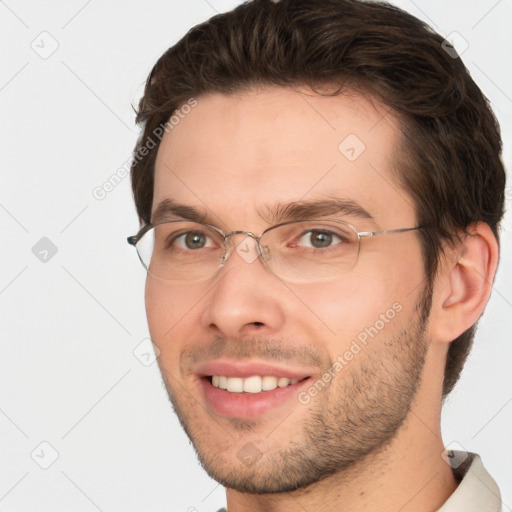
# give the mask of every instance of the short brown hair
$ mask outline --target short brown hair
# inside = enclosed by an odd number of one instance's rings
[[[140,157],[141,148],[152,134],[168,121],[172,114],[189,99],[208,92],[233,93],[258,85],[308,86],[314,90],[323,84],[339,85],[337,93],[349,88],[379,99],[402,118],[402,142],[397,164],[397,179],[414,200],[418,222],[425,227],[420,233],[428,286],[432,285],[443,243],[452,242],[474,222],[482,221],[489,225],[498,240],[498,226],[504,210],[505,173],[501,159],[501,140],[499,126],[487,100],[470,76],[462,61],[442,37],[417,18],[387,3],[356,0],[254,0],[245,2],[230,12],[217,15],[191,29],[181,40],[162,55],[150,72],[135,120],[144,128],[134,150],[138,157],[131,167],[132,185],[137,212],[142,223],[149,223],[153,198],[154,166],[159,143],[144,157]],[[458,379],[472,344],[475,325],[449,344],[443,385],[443,399],[450,393]]]

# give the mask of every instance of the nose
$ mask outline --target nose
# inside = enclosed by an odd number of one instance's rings
[[[284,323],[284,310],[283,303],[277,299],[282,292],[280,280],[266,268],[259,254],[257,242],[252,236],[237,234],[235,239],[231,238],[231,247],[228,258],[216,278],[212,290],[204,300],[205,305],[201,319],[202,325],[215,335],[235,339],[250,334],[270,334],[279,330]]]

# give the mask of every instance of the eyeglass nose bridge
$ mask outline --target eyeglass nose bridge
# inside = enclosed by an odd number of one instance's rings
[[[247,262],[251,262],[260,257],[265,264],[270,257],[270,252],[268,247],[260,245],[261,236],[258,236],[251,232],[243,231],[233,231],[224,235],[224,245],[225,249],[221,259],[221,265],[223,265],[227,262],[236,246],[237,248],[241,246],[240,243],[237,247],[232,241],[232,237],[236,235],[244,235],[253,239],[256,245],[257,250],[257,254],[248,254],[244,255],[244,253],[250,253],[249,249],[246,250],[242,249],[238,250],[240,256]]]

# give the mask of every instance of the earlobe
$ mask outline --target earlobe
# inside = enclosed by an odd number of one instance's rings
[[[433,340],[444,342],[451,342],[466,330],[476,323],[482,313],[489,298],[497,266],[499,249],[496,238],[487,224],[479,222],[467,228],[469,232],[455,248],[447,250],[446,257],[443,261],[434,288],[434,293],[431,316],[431,331]]]

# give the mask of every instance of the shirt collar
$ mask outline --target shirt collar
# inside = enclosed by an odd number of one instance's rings
[[[462,451],[450,450],[450,462],[454,476],[460,483],[455,491],[437,512],[499,512],[501,507],[501,497],[499,489],[495,481],[487,471],[484,466],[479,455],[475,453],[469,453]]]

